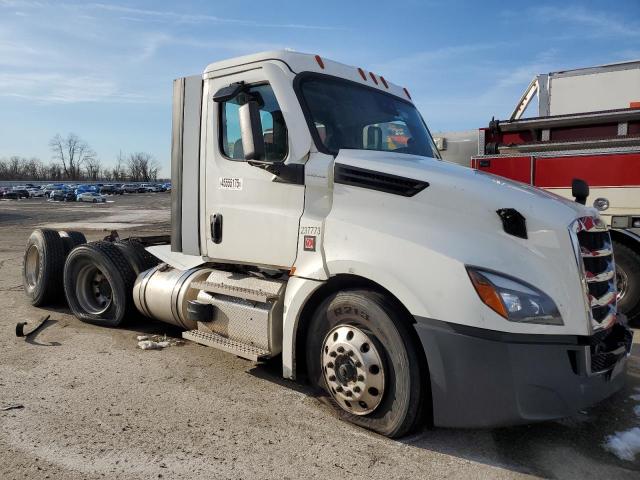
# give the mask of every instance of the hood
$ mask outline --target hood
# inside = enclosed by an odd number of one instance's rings
[[[416,195],[416,199],[446,199],[449,209],[463,209],[467,215],[482,214],[504,208],[515,208],[529,220],[538,220],[543,224],[567,227],[575,218],[585,216],[598,216],[597,210],[582,205],[541,189],[456,164],[432,158],[399,153],[359,150],[341,150],[336,158],[336,164],[342,164],[427,182],[430,186]]]
[[[330,274],[343,273],[360,274],[377,282],[392,292],[410,292],[402,299],[412,314],[499,330],[526,333],[549,333],[549,326],[508,322],[488,308],[479,308],[478,297],[469,280],[465,266],[474,266],[505,274],[535,286],[552,297],[562,315],[566,325],[552,329],[557,333],[588,334],[589,323],[586,317],[583,286],[569,227],[576,218],[597,215],[597,210],[564,199],[539,189],[436,159],[410,155],[371,151],[341,150],[335,160],[335,166],[342,165],[428,182],[428,186],[412,196],[389,193],[371,187],[335,182],[332,209],[326,221],[324,240],[327,267]],[[525,217],[527,238],[507,233],[497,210],[513,208]]]

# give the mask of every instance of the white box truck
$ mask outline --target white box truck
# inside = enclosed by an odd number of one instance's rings
[[[453,427],[510,425],[564,417],[610,396],[623,385],[632,334],[616,311],[615,277],[609,232],[594,209],[518,183],[441,161],[429,132],[408,91],[371,72],[307,54],[277,50],[210,64],[202,75],[181,78],[174,82],[171,229],[170,236],[85,243],[81,234],[38,229],[28,239],[24,264],[24,288],[33,305],[42,305],[64,294],[71,310],[80,320],[116,327],[136,312],[183,327],[185,338],[253,360],[281,361],[284,378],[305,379],[331,396],[336,409],[348,421],[391,437],[398,437],[425,423]]]

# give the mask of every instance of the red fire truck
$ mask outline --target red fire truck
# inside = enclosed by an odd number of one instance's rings
[[[640,320],[640,61],[537,75],[525,91],[508,121],[493,120],[478,132],[478,155],[471,156],[471,164],[473,168],[529,184],[568,198],[573,198],[572,183],[576,178],[586,181],[589,187],[587,203],[598,209],[611,228],[618,286],[618,309],[632,320]],[[523,119],[523,113],[536,95],[538,99],[538,117]]]

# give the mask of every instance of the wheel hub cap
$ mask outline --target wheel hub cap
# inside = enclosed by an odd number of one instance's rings
[[[628,279],[626,273],[616,265],[616,276],[617,290],[618,292],[617,297],[617,301],[620,302],[624,297],[627,291],[628,287]]]
[[[377,348],[371,337],[366,333],[358,328],[348,325],[340,325],[330,330],[325,339],[322,346],[322,363],[324,379],[332,396],[343,409],[350,413],[358,415],[365,415],[375,410],[382,400],[385,386],[383,363]]]

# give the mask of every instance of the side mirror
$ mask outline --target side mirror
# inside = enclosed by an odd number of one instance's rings
[[[262,160],[265,156],[265,144],[262,130],[262,126],[260,116],[259,103],[255,100],[249,100],[248,102],[239,107],[239,117],[242,143],[245,160]]]
[[[589,195],[589,188],[588,183],[581,179],[576,178],[572,180],[572,195],[575,199],[576,202],[585,205],[587,199]]]

